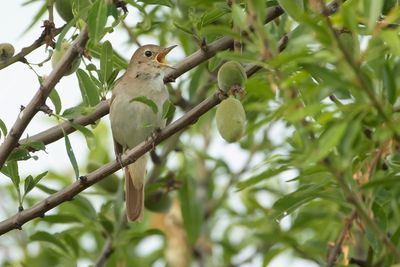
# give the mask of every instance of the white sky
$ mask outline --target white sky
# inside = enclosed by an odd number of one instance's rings
[[[10,129],[18,114],[21,105],[26,106],[39,87],[36,76],[25,64],[16,63],[0,71],[0,117]],[[25,34],[22,33],[30,23],[31,18],[39,8],[42,1],[22,8],[21,4],[26,1],[12,1],[0,0],[0,43],[8,42],[13,44],[17,53],[24,47],[29,45],[40,36],[42,29],[37,25]],[[30,160],[20,164],[20,172],[22,177],[28,174],[38,174],[49,169],[55,169],[59,172],[66,172],[71,173],[71,182],[73,182],[73,172],[65,150],[64,142],[61,140],[46,147],[48,154],[40,152],[38,161]],[[75,74],[63,78],[56,88],[63,102],[63,109],[80,104],[81,98]],[[126,43],[127,35],[121,31],[117,31],[106,37],[112,42],[114,48],[123,55],[131,55],[136,48]],[[237,145],[228,145],[217,141],[213,146],[211,153],[232,159],[231,155],[236,154],[235,160],[240,163],[244,156],[239,150]],[[24,136],[35,134],[54,125],[54,119],[50,118],[42,113],[38,113],[30,124]],[[78,163],[86,161],[87,149],[85,140],[78,132],[69,136],[76,155]],[[293,260],[287,253],[275,259],[269,266],[291,266],[295,267],[306,266],[316,266],[309,262],[301,260]],[[27,56],[28,62],[37,63],[45,58],[43,46]],[[51,66],[50,62],[41,68],[34,66],[35,70],[41,75],[45,75],[51,73]],[[183,54],[179,49],[173,51],[171,59],[182,58]],[[256,266],[261,266],[262,259],[255,259],[245,267]],[[0,184],[9,183],[9,179],[0,173]],[[57,28],[65,23],[56,16],[55,21]],[[0,220],[4,219],[5,213],[3,204],[0,208]],[[14,202],[10,207],[6,207],[7,213],[17,208]],[[128,24],[134,24],[134,16],[127,16]],[[4,255],[0,245],[0,255]],[[111,147],[110,137],[107,141]],[[243,259],[247,252],[243,251]],[[237,256],[239,262],[241,254]],[[87,266],[85,263],[78,266]],[[234,161],[233,166],[238,166]],[[104,121],[108,123],[108,117]]]

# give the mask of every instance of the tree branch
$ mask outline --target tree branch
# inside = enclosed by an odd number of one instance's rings
[[[65,54],[65,55],[43,83],[35,95],[27,106],[20,113],[12,128],[10,129],[9,133],[0,147],[0,168],[3,166],[8,156],[16,146],[22,134],[34,116],[39,110],[39,109],[45,102],[51,91],[58,82],[63,76],[67,69],[75,58],[82,52],[88,39],[88,33],[87,28],[84,28],[72,46]]]
[[[99,256],[97,260],[96,261],[95,267],[103,267],[106,263],[107,259],[112,255],[113,251],[112,242],[112,238],[108,237],[110,238],[107,238],[105,243]]]
[[[329,267],[333,267],[335,264],[337,257],[340,255],[342,246],[345,239],[348,235],[351,228],[351,226],[357,214],[355,210],[354,209],[348,218],[347,218],[344,226],[334,246],[329,251],[329,253],[326,266]]]
[[[44,29],[39,38],[36,40],[29,46],[22,48],[20,52],[9,59],[4,63],[0,64],[0,70],[10,65],[20,61],[25,63],[25,57],[33,51],[45,44],[45,38],[47,34],[46,29]],[[65,26],[65,25],[61,27],[54,30],[54,36],[56,36],[62,31]]]
[[[54,194],[28,209],[24,210],[5,220],[0,223],[0,235],[8,232],[13,229],[20,229],[23,224],[35,218],[43,216],[46,212],[64,202],[70,200],[82,191],[123,167],[134,162],[141,156],[152,149],[161,142],[181,130],[186,128],[197,121],[199,117],[204,114],[219,103],[220,103],[222,97],[219,92],[217,92],[203,101],[180,118],[160,131],[153,140],[147,140],[143,142],[123,155],[120,162],[116,161],[115,160],[90,173],[85,176],[80,177],[80,180],[75,182],[69,186]]]

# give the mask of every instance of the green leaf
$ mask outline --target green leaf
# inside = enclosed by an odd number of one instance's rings
[[[58,247],[63,251],[65,251],[67,248],[65,246],[56,235],[48,233],[48,232],[41,231],[37,231],[37,232],[30,236],[30,240],[34,241],[38,241],[47,242],[57,246]]]
[[[78,208],[80,212],[79,215],[81,215],[85,217],[93,220],[97,220],[97,213],[91,202],[86,198],[82,196],[79,195],[75,197],[73,202],[72,203]]]
[[[252,186],[262,181],[264,181],[277,175],[286,170],[288,169],[285,167],[281,167],[283,168],[273,169],[275,168],[269,169],[268,169],[259,174],[256,175],[248,178],[243,181],[238,182],[236,186],[239,189],[237,190],[242,190],[250,186]]]
[[[386,93],[387,100],[388,100],[390,104],[394,104],[395,103],[397,98],[396,89],[396,83],[395,76],[392,70],[387,62],[384,64],[383,73],[383,82],[384,90]]]
[[[108,79],[107,82],[108,85],[112,85],[117,77],[119,73],[119,70],[118,69],[114,69]]]
[[[107,41],[102,44],[102,49],[100,61],[100,80],[103,84],[108,82],[113,70],[113,51],[111,43]]]
[[[94,135],[90,130],[83,126],[78,124],[74,123],[71,122],[72,127],[73,127],[77,130],[81,132],[85,137],[87,144],[88,148],[91,150],[95,148],[96,146],[96,139]]]
[[[102,37],[103,36],[103,32],[106,25],[107,19],[107,5],[106,0],[97,0],[93,5],[88,14],[88,19],[87,24],[88,22],[89,36],[92,42],[94,43],[98,43]]]
[[[139,1],[144,3],[148,5],[161,5],[169,7],[173,7],[174,6],[172,1],[170,0],[139,0]]]
[[[279,199],[274,203],[272,208],[273,210],[272,216],[275,220],[279,220],[292,212],[299,207],[321,195],[323,193],[323,189],[329,182],[322,182],[324,183],[306,185],[302,186],[294,192],[285,195]]]
[[[31,157],[28,150],[22,147],[13,150],[8,157],[8,160],[13,161],[27,160],[31,158]]]
[[[181,205],[181,210],[185,228],[189,239],[192,244],[196,242],[200,234],[201,227],[202,223],[202,217],[201,208],[200,204],[196,195],[197,189],[196,181],[191,177],[187,176],[185,182],[184,180],[183,185],[179,191],[179,197]]]
[[[303,0],[277,0],[279,4],[290,17],[297,21],[301,21],[303,16],[304,10]]]
[[[50,195],[55,194],[57,191],[58,193],[58,190],[51,188],[41,184],[37,184],[36,187],[41,190],[41,191]]]
[[[232,16],[234,23],[234,25],[238,27],[243,30],[247,28],[246,18],[247,16],[244,10],[237,4],[233,4],[232,7]]]
[[[118,69],[126,69],[128,65],[128,64],[125,59],[113,50],[113,59],[114,67]],[[102,46],[97,44],[96,46],[95,44],[89,47],[91,53],[93,57],[100,59],[101,58]]]
[[[367,226],[366,224],[365,231],[365,235],[369,244],[374,252],[374,253],[378,254],[381,250],[383,245],[380,241],[375,233],[368,224]]]
[[[400,225],[399,225],[394,233],[391,238],[391,240],[393,243],[393,244],[397,246],[399,244],[400,236]]]
[[[82,20],[86,20],[88,11],[92,5],[91,0],[73,0],[72,7],[72,12],[73,10],[74,17],[78,17],[84,19]]]
[[[38,175],[34,178],[30,175],[25,179],[24,186],[24,196],[28,194],[37,184],[42,178],[46,176],[48,172],[47,171]]]
[[[78,106],[69,108],[64,111],[62,115],[65,118],[70,120],[75,118],[81,115],[82,115],[82,109],[83,109],[81,105]]]
[[[146,105],[156,114],[158,113],[158,108],[154,101],[144,96],[139,96],[130,100],[130,102],[140,102]]]
[[[71,145],[68,135],[65,134],[64,136],[66,149],[67,153],[68,156],[75,173],[76,179],[80,178],[79,177],[79,168],[77,163],[76,158]]]
[[[57,39],[56,45],[55,46],[55,50],[60,50],[62,42],[64,41],[65,37],[68,32],[75,24],[78,18],[76,17],[75,17],[67,23],[62,30],[59,35]]]
[[[65,232],[63,232],[63,236],[62,237],[65,242],[70,249],[74,254],[74,255],[76,259],[79,255],[79,252],[81,248],[80,247],[80,243],[78,243],[78,240],[75,235],[71,235]]]
[[[330,127],[323,133],[319,139],[318,146],[314,152],[307,160],[311,162],[316,162],[322,159],[330,153],[336,146],[341,140],[345,131],[347,127],[347,122],[342,122],[334,124]]]
[[[24,185],[24,193],[23,198],[25,197],[27,193],[29,193],[34,187],[33,182],[34,184],[33,178],[30,174],[29,176],[25,178]]]
[[[221,36],[228,36],[234,38],[240,39],[242,38],[240,34],[236,31],[227,26],[215,25],[211,24],[211,25],[204,26],[200,31],[200,34],[207,37],[208,36],[214,36],[212,35]]]
[[[400,39],[398,35],[398,31],[388,30],[383,30],[385,31],[382,31],[380,37],[381,35],[382,39],[385,43],[390,49],[390,50],[396,57],[400,56]]]
[[[4,136],[6,136],[8,132],[7,129],[7,128],[4,122],[2,122],[4,121],[0,119],[0,129],[3,133]]]
[[[176,108],[174,104],[168,99],[164,102],[163,106],[163,110],[162,114],[163,114],[162,118],[167,120],[172,118],[174,115]]]
[[[79,219],[73,214],[67,214],[63,213],[65,214],[47,215],[40,220],[53,224],[58,223],[62,224],[66,223],[70,223],[79,222]]]
[[[96,85],[89,76],[86,72],[81,69],[78,69],[76,73],[78,78],[79,84],[80,89],[83,101],[86,106],[96,106],[100,101],[98,90],[97,86]]]
[[[29,140],[28,138],[28,142],[22,145],[25,147],[30,148],[31,148],[36,151],[41,151],[45,150],[45,144],[41,141],[29,141]]]
[[[186,27],[179,24],[175,22],[173,22],[173,25],[180,30],[190,35],[194,35],[193,29],[190,27]]]
[[[54,106],[55,110],[55,113],[58,114],[60,113],[62,106],[61,100],[59,95],[55,88],[50,93],[49,97]]]
[[[384,208],[376,201],[375,201],[372,206],[372,210],[374,215],[374,218],[380,228],[384,231],[386,231],[387,225],[387,216]]]
[[[224,6],[217,6],[220,8],[210,9],[208,10],[210,11],[205,12],[203,16],[201,17],[200,21],[197,26],[200,29],[205,26],[213,23],[226,14],[230,13],[230,9],[225,6],[227,5],[222,5]]]
[[[368,28],[371,32],[372,31],[381,13],[383,5],[383,0],[374,0],[372,1],[368,1],[369,3],[369,7],[368,24]]]
[[[128,237],[131,239],[142,239],[149,236],[156,235],[164,235],[164,233],[158,229],[149,229],[145,231],[136,232],[138,231],[136,231],[128,233]]]
[[[16,189],[19,190],[20,179],[18,166],[18,162],[16,161],[9,161],[11,160],[7,161],[3,168],[1,170],[2,173],[9,177],[12,181]]]

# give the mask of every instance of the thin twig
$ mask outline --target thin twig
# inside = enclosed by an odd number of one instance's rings
[[[95,267],[101,267],[105,266],[106,263],[110,256],[112,255],[114,251],[113,244],[113,235],[109,234],[98,257],[97,258],[95,265]],[[120,218],[119,221],[119,225],[116,232],[116,236],[118,236],[125,227],[126,229],[127,223],[127,218],[126,213],[123,213]]]
[[[54,11],[53,7],[54,1],[52,0],[47,0],[47,6],[49,17],[49,21],[53,23],[54,23],[54,13],[53,15]]]
[[[33,51],[45,44],[45,38],[47,35],[46,29],[44,29],[39,38],[36,40],[29,46],[22,48],[21,51],[5,62],[0,64],[0,70],[12,64],[20,61],[22,62],[26,62],[25,56],[29,54]],[[56,36],[62,31],[65,26],[65,25],[59,28],[55,29],[54,30],[54,36]]]
[[[352,212],[346,220],[345,224],[334,246],[330,249],[328,257],[326,266],[329,267],[333,267],[335,263],[338,256],[340,255],[343,243],[348,235],[350,231],[353,222],[356,217],[357,213],[354,209]]]

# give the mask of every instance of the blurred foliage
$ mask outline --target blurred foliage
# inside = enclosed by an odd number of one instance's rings
[[[147,200],[145,217],[142,222],[127,225],[124,218],[123,182],[120,174],[114,174],[47,214],[24,225],[23,231],[12,231],[2,238],[0,249],[1,255],[11,255],[15,250],[20,257],[15,261],[4,256],[0,261],[3,266],[94,266],[108,240],[113,245],[105,266],[210,266],[265,266],[284,253],[293,259],[307,260],[307,266],[327,265],[327,257],[347,222],[351,224],[336,262],[338,266],[353,265],[357,262],[369,266],[393,266],[400,263],[400,190],[399,184],[400,101],[400,43],[398,27],[400,12],[398,0],[357,0],[337,1],[341,7],[327,19],[323,15],[323,5],[329,1],[309,0],[250,0],[246,1],[182,0],[144,0],[138,1],[72,0],[73,18],[56,39],[56,45],[65,40],[73,40],[80,28],[88,24],[90,40],[87,51],[95,60],[84,59],[76,75],[82,97],[82,104],[75,107],[64,107],[56,91],[50,96],[55,112],[55,124],[90,113],[112,88],[117,76],[126,68],[128,57],[119,55],[112,43],[103,40],[104,35],[114,35],[114,29],[128,33],[129,41],[137,45],[150,36],[162,46],[178,44],[185,55],[190,55],[204,45],[227,35],[241,44],[240,48],[219,53],[207,62],[198,66],[170,86],[172,102],[178,95],[195,105],[217,90],[216,71],[224,60],[236,60],[244,64],[255,64],[263,68],[248,79],[243,103],[247,118],[247,130],[240,142],[228,145],[217,134],[213,109],[189,129],[172,137],[157,148],[154,162],[148,172],[150,183],[145,191],[153,198]],[[10,179],[2,184],[0,191],[9,207],[6,212],[10,217],[18,207],[29,208],[45,197],[65,187],[82,174],[95,170],[116,156],[103,140],[111,134],[105,123],[100,121],[91,127],[73,126],[86,138],[88,154],[86,162],[77,162],[74,153],[78,152],[66,136],[64,140],[72,166],[68,174],[54,168],[45,173],[20,177],[17,167],[27,160],[41,160],[29,149],[44,150],[45,146],[39,142],[26,143],[12,153],[1,172]],[[279,4],[284,8],[285,14],[267,24],[263,24],[268,11]],[[30,29],[47,14],[47,1],[32,0],[25,3],[40,2],[42,6],[33,17]],[[284,52],[279,52],[279,39],[288,36],[288,44]],[[124,18],[135,15],[140,21],[134,25],[126,25]],[[0,138],[4,138],[9,127],[0,120]],[[170,115],[175,119],[188,110],[178,107]],[[117,5],[125,4],[129,12],[125,14]],[[349,218],[354,210],[356,219]],[[158,207],[157,201],[167,201]]]

